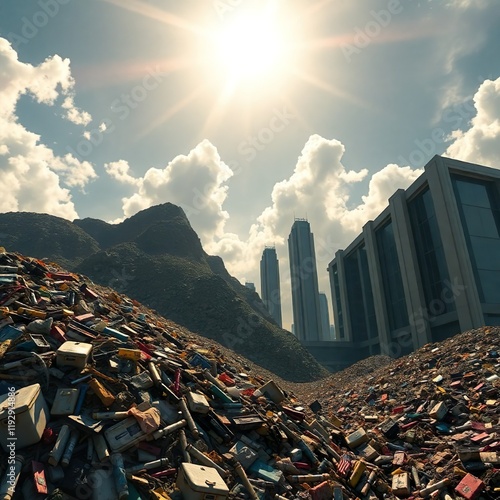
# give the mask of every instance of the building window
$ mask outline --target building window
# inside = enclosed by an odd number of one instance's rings
[[[388,222],[386,225],[376,231],[376,237],[381,269],[385,299],[386,301],[389,324],[391,331],[406,327],[409,323],[406,303],[399,263],[393,230],[392,222]]]
[[[345,339],[344,323],[342,309],[342,305],[340,297],[340,287],[337,266],[335,263],[332,267],[333,278],[335,293],[335,298],[337,313],[339,324],[335,326],[338,333],[338,339]]]
[[[369,338],[378,337],[378,332],[372,286],[369,272],[367,255],[365,246],[364,245],[359,248],[359,253],[360,273],[362,278],[361,282],[363,287],[363,293],[367,326]]]
[[[498,191],[493,183],[459,176],[453,176],[453,183],[462,223],[475,275],[481,302],[489,304],[500,304],[500,216]]]
[[[363,245],[345,257],[344,262],[346,278],[346,283],[348,299],[348,307],[351,324],[352,338],[353,342],[369,340],[367,339],[377,336],[377,330],[371,282],[368,270],[368,265],[365,246]]]
[[[454,301],[449,299],[449,279],[444,250],[439,230],[433,202],[429,187],[408,204],[409,211],[422,283],[425,297],[427,315],[434,317],[456,310]]]

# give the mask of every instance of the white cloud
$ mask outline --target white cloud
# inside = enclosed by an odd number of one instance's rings
[[[75,124],[80,125],[87,125],[91,122],[92,118],[88,112],[80,110],[75,107],[74,100],[74,96],[70,95],[64,99],[62,106],[66,111],[65,117],[70,121]]]
[[[473,98],[476,114],[470,123],[470,127],[467,131],[457,130],[450,135],[453,142],[446,150],[445,155],[458,159],[500,168],[500,78],[493,80],[485,80],[481,85]]]
[[[58,175],[49,168],[46,160],[55,159],[50,150],[43,146],[37,144],[39,137],[26,130],[21,124],[11,123],[0,117],[0,143],[8,144],[10,154],[0,156],[0,171],[2,175],[2,181],[0,185],[0,212],[15,211],[25,211],[44,212],[70,219],[77,218],[77,213],[71,199],[69,190],[61,187]]]
[[[186,156],[178,156],[163,169],[151,168],[140,178],[133,177],[128,164],[122,160],[105,166],[108,173],[118,181],[133,188],[135,192],[123,201],[124,216],[128,216],[148,206],[169,201],[183,206],[194,228],[198,232],[206,250],[223,258],[230,273],[244,281],[259,282],[258,269],[263,248],[267,245],[275,245],[280,261],[282,284],[282,300],[290,321],[289,303],[291,303],[287,239],[295,217],[308,218],[315,237],[319,283],[322,290],[330,290],[326,268],[338,249],[346,247],[360,232],[364,224],[375,217],[387,207],[389,197],[398,189],[406,189],[423,171],[419,169],[389,164],[370,176],[366,169],[350,170],[341,162],[346,148],[339,142],[312,135],[306,143],[291,175],[275,184],[271,194],[271,203],[263,209],[246,236],[226,232],[225,228],[228,217],[223,205],[227,194],[226,182],[232,173],[221,160],[214,146],[207,141],[203,141]],[[497,81],[485,80],[473,98],[477,114],[466,131],[454,131],[453,141],[445,154],[464,160],[500,167],[500,77]],[[356,205],[353,201],[354,186],[360,182],[368,180],[367,192]]]
[[[406,167],[388,165],[371,177],[367,194],[357,206],[352,207],[351,197],[354,185],[369,176],[365,168],[359,171],[348,170],[341,161],[346,148],[337,140],[329,140],[313,134],[305,145],[290,178],[275,184],[272,194],[272,204],[263,210],[256,223],[251,227],[248,240],[240,247],[240,254],[230,260],[224,255],[226,240],[221,240],[220,253],[230,271],[240,278],[244,277],[258,283],[258,274],[248,275],[248,269],[259,270],[258,264],[265,245],[275,245],[280,262],[282,302],[285,315],[290,320],[291,287],[289,271],[287,239],[295,217],[308,218],[314,235],[319,285],[322,290],[330,290],[326,269],[338,249],[346,247],[361,230],[366,221],[378,215],[388,204],[388,198],[399,188],[405,188],[422,172]],[[232,252],[239,246],[233,242]]]
[[[186,155],[179,155],[170,162],[163,168],[150,168],[141,178],[134,178],[130,173],[130,168],[127,162],[123,160],[106,164],[105,168],[108,174],[121,183],[136,187],[136,192],[129,197],[123,199],[123,214],[128,217],[145,208],[159,203],[170,202],[181,206],[185,211],[192,225],[204,241],[209,241],[214,237],[222,237],[225,221],[229,215],[221,208],[227,196],[227,187],[225,183],[233,174],[230,168],[223,163],[216,149],[208,140],[204,140]]]
[[[117,181],[134,189],[133,195],[123,199],[123,212],[126,217],[157,203],[172,202],[184,208],[193,227],[198,233],[207,252],[222,257],[230,273],[243,281],[259,282],[258,269],[263,248],[267,245],[275,245],[280,259],[283,303],[285,307],[291,302],[289,277],[287,239],[295,217],[307,217],[314,233],[320,289],[329,290],[326,268],[337,250],[346,246],[357,235],[368,218],[374,217],[387,206],[389,196],[398,188],[405,188],[419,175],[420,171],[394,165],[389,165],[372,176],[367,194],[359,205],[351,208],[349,204],[353,186],[368,177],[366,168],[359,171],[349,170],[341,163],[345,147],[337,140],[329,140],[313,134],[306,143],[290,178],[277,182],[272,191],[272,203],[264,209],[250,229],[247,238],[224,231],[228,216],[223,207],[227,191],[226,182],[233,173],[221,160],[215,147],[206,139],[186,155],[179,155],[163,169],[151,168],[140,178],[133,177],[127,162],[122,160],[105,165],[107,173]]]
[[[135,178],[130,175],[130,168],[128,163],[124,160],[119,160],[105,165],[105,169],[108,174],[113,178],[119,182],[125,184],[141,186],[141,180]]]
[[[97,176],[91,163],[84,161],[80,161],[72,155],[68,153],[63,156],[54,156],[50,150],[47,150],[49,157],[46,164],[54,171],[59,174],[63,182],[69,187],[76,187],[82,189],[88,184],[90,180],[97,178]]]
[[[15,51],[6,39],[0,38],[0,103],[0,167],[2,182],[0,186],[0,211],[27,211],[44,212],[70,219],[76,218],[77,214],[68,188],[82,188],[90,181],[95,178],[96,174],[91,164],[85,161],[81,162],[69,154],[58,156],[47,146],[40,142],[40,136],[29,131],[20,123],[15,113],[18,100],[24,94],[31,94],[37,102],[52,105],[61,94],[66,97],[62,105],[71,121],[80,120],[82,124],[91,116],[75,108],[72,95],[74,81],[71,75],[69,59],[62,59],[58,54],[48,58],[37,66],[20,62]]]
[[[341,220],[344,227],[354,226],[360,228],[369,220],[373,219],[387,206],[389,197],[391,197],[397,189],[406,188],[424,171],[419,169],[413,170],[409,166],[401,167],[394,164],[390,164],[372,175],[369,185],[368,195],[362,197],[363,202],[355,208],[341,214]]]

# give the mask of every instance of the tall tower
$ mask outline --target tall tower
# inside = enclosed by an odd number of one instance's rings
[[[322,340],[327,341],[333,340],[333,336],[331,335],[330,328],[329,311],[328,306],[328,302],[326,294],[322,292],[319,293],[320,309],[321,320],[322,330]]]
[[[275,248],[273,247],[266,247],[263,252],[260,264],[261,292],[261,297],[264,304],[271,315],[278,325],[282,327],[281,301],[280,294],[280,288],[279,265]]]
[[[292,292],[293,317],[295,330],[295,334],[299,341],[317,341],[323,339],[322,330],[317,273],[313,235],[310,230],[310,223],[304,219],[295,219],[288,241]]]

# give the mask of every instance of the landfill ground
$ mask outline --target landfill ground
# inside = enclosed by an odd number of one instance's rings
[[[500,499],[499,327],[485,327],[460,334],[443,342],[427,345],[402,359],[374,356],[318,381],[300,384],[283,380],[219,344],[187,330],[112,289],[98,286],[80,275],[69,273],[55,265],[6,252],[0,254],[0,499],[123,499],[222,500],[226,498],[323,500],[395,498]]]

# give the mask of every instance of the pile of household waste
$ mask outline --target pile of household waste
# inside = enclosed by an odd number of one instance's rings
[[[0,499],[150,499],[221,500],[226,498],[339,500],[347,498],[497,498],[500,485],[498,385],[498,333],[484,334],[489,348],[465,346],[453,354],[431,350],[425,367],[413,366],[413,379],[402,377],[406,365],[359,392],[357,387],[336,396],[341,405],[322,406],[318,399],[305,406],[273,379],[260,377],[254,370],[239,371],[220,352],[196,342],[173,323],[116,291],[95,285],[83,276],[66,272],[54,264],[0,250],[0,443],[2,447]],[[391,392],[391,379],[400,386],[407,398],[396,400]]]

